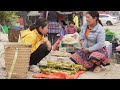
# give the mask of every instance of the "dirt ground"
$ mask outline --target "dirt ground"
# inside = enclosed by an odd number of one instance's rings
[[[116,64],[116,60],[112,58],[111,59],[111,65],[104,67],[103,67],[102,71],[98,73],[94,73],[89,71],[87,71],[79,76],[78,79],[120,79],[120,71],[119,67],[120,69],[120,64]],[[2,68],[5,67],[4,56],[4,55],[3,53],[0,57],[0,79],[5,79],[5,70]],[[40,63],[42,64],[46,63],[47,60],[55,60],[56,61],[60,59],[58,58],[63,58],[63,59],[72,63],[74,62],[70,61],[68,57],[63,57],[65,58],[61,57],[57,57],[49,55],[43,59]],[[32,78],[32,74],[33,75],[37,73],[29,72],[28,71],[28,75],[27,79],[34,79],[36,78]],[[1,43],[0,41],[0,47],[3,47],[3,44],[6,42],[3,42]]]
[[[78,79],[120,79],[120,69],[117,68],[120,68],[120,64],[116,64],[115,59],[111,59],[111,65],[104,67],[102,67],[102,71],[98,73],[94,73],[89,71],[87,71],[79,76]],[[58,57],[49,56],[52,57],[49,59],[54,60],[59,60]],[[64,60],[68,61],[72,63],[74,62],[70,61],[68,57],[64,57]],[[46,63],[47,58],[43,60],[39,63]]]

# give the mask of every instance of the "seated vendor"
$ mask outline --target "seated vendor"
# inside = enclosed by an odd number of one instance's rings
[[[80,50],[73,54],[70,58],[74,63],[80,64],[82,65],[89,70],[91,70],[95,72],[100,72],[101,70],[101,65],[105,66],[110,64],[109,61],[108,54],[105,43],[105,34],[104,29],[100,20],[99,19],[99,13],[96,11],[88,11],[86,15],[86,19],[87,23],[84,25],[83,26],[80,33],[80,40],[82,47]]]

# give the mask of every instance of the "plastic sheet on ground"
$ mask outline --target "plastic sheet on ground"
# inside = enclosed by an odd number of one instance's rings
[[[33,78],[40,78],[53,79],[76,79],[80,76],[79,75],[84,73],[86,71],[78,71],[77,73],[73,75],[69,75],[66,73],[62,72],[56,73],[52,73],[48,75],[46,74],[41,73],[33,75]]]

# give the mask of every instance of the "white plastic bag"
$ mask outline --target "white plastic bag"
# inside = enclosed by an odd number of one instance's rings
[[[69,34],[65,35],[63,39],[62,40],[62,44],[70,44],[75,46],[76,47],[81,47],[80,42],[80,38],[78,37],[80,37],[78,33],[77,32],[73,34]]]

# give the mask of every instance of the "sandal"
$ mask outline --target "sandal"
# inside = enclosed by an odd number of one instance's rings
[[[94,70],[92,71],[96,73],[97,73],[101,71],[102,69],[102,67],[100,66],[96,66]]]

